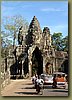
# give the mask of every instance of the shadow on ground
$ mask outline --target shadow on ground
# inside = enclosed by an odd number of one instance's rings
[[[68,90],[52,90],[52,92],[67,92],[68,94]]]
[[[34,88],[36,87],[32,86],[30,87],[20,88],[23,89],[36,89]],[[44,89],[52,89],[52,86],[48,86],[44,85]]]
[[[17,94],[22,94],[33,95],[37,95],[37,93],[35,92],[14,92]]]
[[[52,89],[52,86],[44,85],[44,89]]]
[[[23,89],[35,89],[35,87],[26,87],[24,88],[20,88]]]
[[[24,85],[34,85],[31,83],[27,83],[25,84],[21,84]]]

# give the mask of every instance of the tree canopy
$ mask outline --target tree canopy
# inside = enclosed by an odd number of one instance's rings
[[[62,34],[63,33],[54,33],[52,36],[52,44],[55,48],[56,50],[61,51],[68,51],[68,36],[63,37]]]
[[[1,28],[1,52],[2,50],[1,54],[5,54],[3,52],[3,48],[6,53],[6,50],[5,49],[10,46],[15,46],[17,44],[18,36],[19,29],[22,25],[23,26],[25,31],[26,30],[28,29],[28,24],[27,20],[23,18],[23,17],[19,15],[14,15],[16,16],[9,16],[11,17],[7,16],[3,17],[1,23],[2,21]]]

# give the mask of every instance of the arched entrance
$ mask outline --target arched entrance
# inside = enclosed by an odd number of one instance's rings
[[[36,47],[32,54],[32,76],[35,72],[36,73],[39,75],[43,73],[43,59],[42,54],[38,47]]]
[[[66,73],[67,75],[68,73],[68,60],[66,60],[62,63],[61,68],[62,66],[62,71]]]
[[[29,71],[28,66],[28,58],[26,58],[23,64],[23,69],[25,77]]]
[[[50,62],[47,62],[45,66],[46,73],[48,74],[52,74],[53,70],[52,65]]]

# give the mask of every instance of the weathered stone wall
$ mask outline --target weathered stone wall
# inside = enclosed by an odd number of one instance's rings
[[[58,71],[59,67],[60,68],[63,61],[63,59],[61,58],[58,59],[58,58],[55,59],[56,63],[55,66],[56,66],[55,70]]]
[[[68,60],[68,56],[67,52],[60,51],[56,51],[55,54],[55,66],[56,66],[55,70],[58,71],[58,69],[61,69],[62,72],[64,70],[62,66],[66,67],[67,66],[63,65],[64,61],[67,60]],[[68,68],[67,67],[67,69],[68,69]]]
[[[1,89],[3,89],[9,82],[9,72],[7,70],[8,65],[7,67],[8,64],[7,59],[8,58],[4,59],[3,60],[1,63]]]
[[[14,62],[15,61],[13,56],[12,58],[10,57],[8,57],[4,59],[1,61],[1,90],[7,86],[9,83],[10,85],[10,67]]]

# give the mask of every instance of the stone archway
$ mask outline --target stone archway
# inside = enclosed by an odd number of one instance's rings
[[[43,73],[43,59],[42,54],[38,47],[36,47],[32,54],[32,76],[35,72],[36,73],[39,75]]]
[[[52,74],[53,70],[52,65],[50,62],[47,62],[45,66],[46,73],[48,74]]]
[[[62,63],[61,67],[63,72],[66,72],[64,73],[68,74],[68,68],[69,70],[68,64],[68,60],[66,60]]]
[[[38,47],[35,45],[33,45],[33,46],[29,48],[28,53],[28,63],[29,75],[30,79],[33,74],[32,70],[35,70],[33,71],[38,73],[37,74],[41,75],[39,74],[43,73],[43,59],[42,54]],[[34,60],[37,59],[37,62],[32,61]],[[34,57],[35,55],[35,59]],[[38,66],[37,64],[38,62]]]

